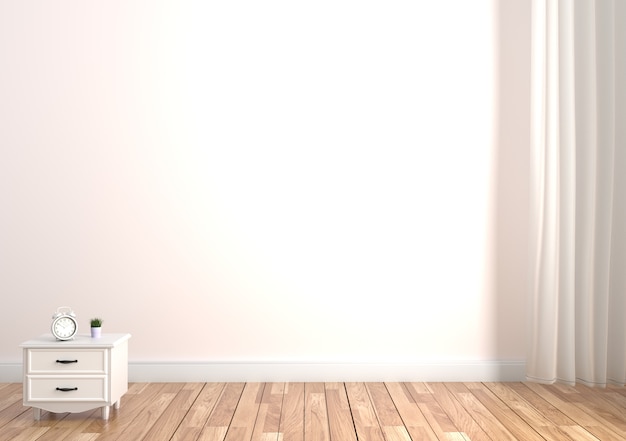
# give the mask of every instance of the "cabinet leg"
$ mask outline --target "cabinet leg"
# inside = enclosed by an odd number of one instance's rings
[[[33,410],[34,420],[39,421],[41,417],[41,409],[37,408],[33,408]]]
[[[109,416],[109,406],[104,406],[101,409],[101,413],[103,421],[104,420],[108,420]]]
[[[119,410],[121,405],[121,396],[115,404],[114,403],[114,408],[117,410]]]

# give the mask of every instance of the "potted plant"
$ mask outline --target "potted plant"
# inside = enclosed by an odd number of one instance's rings
[[[101,328],[103,320],[99,318],[94,318],[90,320],[91,328],[91,337],[94,338],[100,338],[101,334]]]

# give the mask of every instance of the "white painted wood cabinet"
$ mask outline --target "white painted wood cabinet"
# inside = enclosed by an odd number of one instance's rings
[[[128,389],[128,342],[131,334],[102,334],[101,338],[92,338],[87,335],[79,335],[68,341],[58,341],[50,333],[25,342],[20,345],[23,349],[23,405],[33,407],[35,419],[39,421],[42,409],[52,412],[81,412],[102,407],[101,414],[103,419],[108,420],[110,405],[119,408],[122,396]]]

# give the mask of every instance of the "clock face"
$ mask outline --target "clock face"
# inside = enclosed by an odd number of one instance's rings
[[[60,317],[53,322],[52,331],[55,336],[60,339],[69,339],[75,334],[76,330],[76,322],[72,319],[68,317]]]

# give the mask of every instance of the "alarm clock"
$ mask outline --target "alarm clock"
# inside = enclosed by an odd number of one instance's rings
[[[77,332],[78,328],[76,316],[70,307],[59,307],[56,312],[52,317],[51,331],[54,337],[63,341],[73,339]]]

